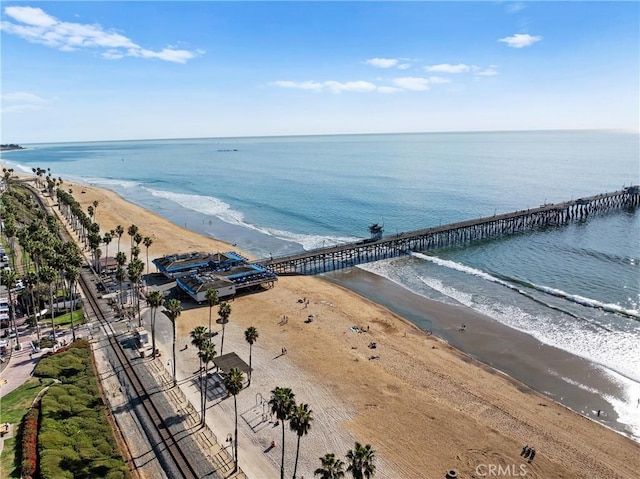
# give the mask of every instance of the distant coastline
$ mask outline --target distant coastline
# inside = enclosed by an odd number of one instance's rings
[[[25,149],[25,148],[17,144],[4,144],[0,145],[0,151],[4,151],[19,150]]]

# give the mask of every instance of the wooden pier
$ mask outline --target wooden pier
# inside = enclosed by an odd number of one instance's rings
[[[260,260],[259,262],[281,275],[302,274],[315,274],[409,254],[415,251],[425,251],[530,231],[545,227],[564,225],[573,221],[584,221],[591,215],[604,213],[616,209],[637,207],[640,203],[640,186],[631,186],[619,191],[592,196],[557,204],[545,204],[540,207],[487,217],[383,237],[302,252],[298,254]]]

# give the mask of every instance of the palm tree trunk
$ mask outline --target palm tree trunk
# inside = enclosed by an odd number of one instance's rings
[[[221,344],[221,349],[220,354],[222,357],[223,352],[224,338],[225,326],[224,317],[223,319],[222,333]]]
[[[205,421],[206,408],[206,387],[208,384],[208,362],[205,366],[205,373],[204,382],[201,375],[200,383],[201,389],[201,422],[204,427],[206,420]]]
[[[36,330],[38,345],[40,345],[40,339],[41,341],[40,335],[39,316],[36,316],[36,310],[35,301],[33,293],[33,286],[30,287],[30,292],[32,307],[34,318],[36,322]]]
[[[120,292],[119,297],[120,311],[122,315],[123,319],[124,317],[124,311],[123,294],[122,281],[119,281],[119,290]]]
[[[285,431],[285,422],[283,418],[282,423],[282,439],[281,450],[282,448],[281,457],[281,479],[284,479],[284,461],[285,449],[284,445]]]
[[[51,318],[52,330],[53,338],[54,342],[56,339],[57,335],[56,335],[54,318],[53,301],[53,296],[52,285],[50,282],[49,287],[50,300]]]
[[[151,323],[152,345],[152,358],[155,359],[156,357],[156,345],[155,338],[156,314],[157,308],[152,308],[151,315]]]
[[[13,299],[10,288],[8,288],[9,296],[9,306],[10,324],[12,324],[15,333],[16,349],[20,351],[20,344],[17,326],[17,323],[14,302],[13,304]]]
[[[250,368],[248,374],[248,383],[247,387],[249,387],[251,383],[252,364],[252,346],[250,343],[250,365],[249,363]]]
[[[140,303],[139,278],[138,281],[135,286],[134,290],[136,295],[134,303],[137,311],[139,328],[140,326],[141,328],[142,324],[141,312]]]
[[[173,365],[172,363],[173,371],[173,381],[175,387],[177,385],[176,372],[176,334],[177,336],[175,319],[172,321],[173,325]]]
[[[234,451],[235,455],[234,466],[234,473],[237,472],[238,468],[238,429],[237,425],[238,421],[237,408],[237,401],[236,399],[237,395],[234,395],[235,418],[235,425],[234,440],[235,444]]]
[[[73,319],[74,304],[73,289],[72,291],[73,286],[74,285],[70,284],[70,297],[71,301],[70,312],[70,316],[72,335],[72,340],[74,343],[76,339],[75,330]]]
[[[302,436],[298,435],[297,443],[297,447],[295,461],[294,466],[293,479],[296,479],[297,465],[298,465],[299,453],[300,441],[301,437]]]

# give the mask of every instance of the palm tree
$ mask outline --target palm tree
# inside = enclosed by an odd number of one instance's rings
[[[234,442],[235,442],[234,451],[235,456],[234,461],[234,468],[233,473],[237,472],[238,468],[238,427],[237,400],[236,396],[243,388],[243,372],[237,368],[232,368],[231,370],[224,380],[225,387],[230,394],[234,396],[235,421]]]
[[[217,305],[219,302],[217,291],[215,288],[208,288],[206,291],[206,296],[207,302],[209,306],[209,335],[211,338],[212,328],[212,310],[213,306]]]
[[[277,387],[271,391],[272,396],[268,403],[271,407],[271,412],[276,415],[277,419],[282,423],[282,446],[281,469],[281,479],[284,479],[284,463],[285,445],[284,441],[285,435],[285,426],[284,421],[288,419],[295,406],[295,395],[290,388]]]
[[[114,231],[118,238],[118,253],[120,253],[120,240],[122,236],[124,233],[124,228],[121,226],[123,225],[117,225]]]
[[[167,303],[165,313],[169,318],[172,322],[173,328],[173,365],[172,363],[173,371],[173,378],[174,386],[177,386],[176,369],[176,320],[180,315],[182,311],[181,303],[178,299],[172,298]]]
[[[39,316],[37,316],[35,300],[34,295],[34,290],[38,282],[38,274],[34,271],[28,271],[26,278],[26,285],[30,295],[33,314],[35,319],[36,330],[38,345],[40,342],[40,331]]]
[[[296,475],[299,456],[300,441],[302,436],[307,434],[311,427],[311,423],[313,420],[312,411],[307,404],[298,404],[293,409],[290,419],[290,429],[296,432],[298,437],[297,442],[296,456],[294,466],[293,479],[296,479]]]
[[[131,282],[133,287],[134,297],[134,307],[137,312],[138,316],[138,324],[140,327],[142,323],[141,320],[139,302],[139,284],[142,273],[144,269],[144,265],[142,261],[135,257],[132,261],[130,261],[127,267],[127,275]]]
[[[156,358],[156,348],[155,333],[156,319],[157,309],[163,305],[164,301],[164,297],[162,292],[158,290],[154,290],[149,293],[146,300],[148,305],[151,309],[151,324],[152,346],[152,358]]]
[[[347,452],[347,458],[350,462],[346,472],[351,472],[353,479],[370,479],[375,475],[376,469],[374,462],[376,458],[375,452],[369,444],[364,446],[358,442],[355,442],[355,448]]]
[[[130,225],[127,231],[128,235],[131,237],[130,240],[130,248],[133,248],[134,237],[138,232],[138,228],[135,224],[131,224],[133,225]]]
[[[108,232],[104,234],[103,241],[105,245],[105,265],[106,267],[106,262],[108,258],[108,251],[109,245],[111,242],[113,238],[112,233]]]
[[[205,363],[205,372],[204,387],[201,383],[201,421],[203,426],[205,424],[206,404],[207,395],[206,392],[209,374],[209,363],[213,361],[217,353],[215,350],[215,346],[208,338],[202,345],[198,353],[200,360]]]
[[[73,313],[75,308],[74,297],[75,290],[75,286],[80,274],[78,270],[75,266],[68,266],[65,271],[65,279],[69,282],[70,304],[70,318],[72,334],[72,340],[75,341],[76,340],[75,329],[73,319]]]
[[[123,290],[122,285],[124,281],[126,278],[126,272],[124,268],[120,266],[119,265],[116,271],[115,276],[115,277],[119,285],[119,301],[120,311],[123,312]]]
[[[219,309],[218,313],[220,317],[219,321],[222,325],[221,351],[220,354],[223,354],[224,335],[225,329],[225,325],[228,323],[231,312],[231,308],[228,302],[224,301],[219,305]]]
[[[17,347],[19,350],[20,344],[18,335],[17,324],[15,315],[14,302],[12,295],[12,291],[14,290],[18,276],[15,270],[5,270],[3,269],[0,274],[1,282],[6,287],[8,292],[9,308],[9,324],[13,326],[15,334]]]
[[[120,310],[122,311],[124,306],[123,303],[123,290],[122,286],[124,281],[126,278],[126,271],[124,267],[127,261],[126,254],[123,252],[118,251],[116,257],[116,261],[118,266],[115,277],[119,284],[120,293],[119,298]]]
[[[250,353],[249,358],[250,362],[249,364],[248,383],[249,387],[251,382],[252,366],[252,346],[258,338],[259,334],[255,327],[252,326],[246,329],[244,334],[246,340],[250,346]]]
[[[148,237],[144,237],[143,242],[143,243],[146,248],[147,275],[148,273],[149,275],[149,248],[153,243],[153,242],[152,238]]]
[[[207,331],[206,327],[202,326],[198,326],[190,332],[191,344],[200,350],[207,339]],[[199,371],[203,370],[202,369],[202,360],[200,357],[200,366]]]
[[[53,331],[53,336],[54,342],[56,338],[54,317],[53,300],[53,284],[56,280],[57,272],[50,266],[47,265],[40,268],[39,273],[40,278],[42,282],[48,284],[49,292],[49,301],[51,313],[51,323]]]
[[[320,479],[339,479],[344,477],[344,462],[336,457],[332,452],[320,458],[321,462],[321,467],[316,469],[313,476],[320,475]]]
[[[94,200],[93,202],[94,214],[94,221],[97,214],[97,208],[99,204],[98,200]]]

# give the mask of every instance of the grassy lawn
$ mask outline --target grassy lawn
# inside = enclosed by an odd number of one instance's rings
[[[54,317],[54,324],[63,328],[71,326],[71,313],[65,313],[65,314]],[[83,311],[81,307],[80,309],[73,311],[73,322],[75,327],[77,327],[85,322]],[[51,325],[51,319],[50,314],[44,316],[40,318],[41,327],[46,327]]]
[[[15,437],[19,425],[24,415],[30,407],[34,399],[41,390],[54,382],[52,379],[43,379],[43,384],[41,385],[38,379],[30,378],[24,384],[8,394],[0,400],[0,423],[8,422],[13,425],[13,437],[5,439],[2,454],[0,457],[0,478],[20,478],[20,471],[16,464]]]
[[[15,446],[16,442],[14,437],[4,439],[4,445],[0,459],[0,478],[20,478],[20,469],[16,463]]]
[[[7,422],[14,425],[18,425],[24,415],[30,407],[33,400],[36,396],[44,387],[53,383],[54,381],[48,378],[43,379],[43,384],[41,385],[38,379],[30,378],[22,385],[2,398],[0,402],[0,423]]]

